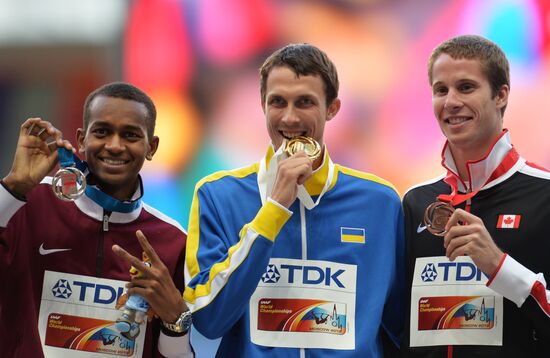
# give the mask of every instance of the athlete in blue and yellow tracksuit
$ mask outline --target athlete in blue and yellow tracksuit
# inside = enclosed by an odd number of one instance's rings
[[[381,327],[397,345],[403,324],[404,260],[403,219],[399,196],[391,184],[375,176],[333,164],[326,150],[322,164],[305,183],[308,195],[301,194],[288,210],[266,196],[270,175],[268,175],[274,152],[271,146],[263,160],[245,168],[212,174],[197,184],[192,205],[187,245],[185,298],[193,314],[193,321],[198,331],[210,338],[223,337],[217,356],[258,357],[378,357],[382,355]]]

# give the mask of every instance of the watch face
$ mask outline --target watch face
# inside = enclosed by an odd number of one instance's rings
[[[181,327],[184,329],[182,330],[187,330],[191,327],[192,323],[192,315],[190,311],[186,311],[186,312],[182,314],[181,319]]]

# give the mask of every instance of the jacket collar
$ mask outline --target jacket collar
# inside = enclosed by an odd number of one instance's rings
[[[298,191],[306,192],[310,196],[319,196],[319,198],[334,186],[337,175],[334,164],[331,160],[325,145],[323,159],[321,166],[314,171],[309,179],[303,185],[304,189]],[[271,143],[268,148],[265,156],[260,163],[258,175],[258,183],[260,190],[260,194],[263,202],[268,197],[275,179],[278,160],[286,157],[280,148],[276,152]]]
[[[76,206],[85,214],[97,220],[102,221],[104,218],[105,210],[112,211],[109,217],[109,222],[116,223],[128,223],[137,219],[143,206],[143,203],[141,199],[143,195],[143,186],[141,176],[139,178],[139,184],[130,201],[118,202],[116,199],[109,197],[115,204],[110,204],[108,208],[105,208],[100,204],[102,200],[100,200],[94,195],[90,196],[88,191],[75,201]],[[117,211],[116,207],[119,203],[129,208],[122,211]],[[108,196],[102,192],[101,192],[104,196]]]
[[[456,181],[460,192],[472,192],[485,189],[505,180],[525,164],[525,160],[521,158],[511,143],[508,130],[504,129],[501,135],[496,141],[485,156],[478,160],[466,162],[468,176],[467,181],[462,180],[458,174],[458,170],[450,149],[448,141],[446,142],[442,152],[442,165],[447,171],[447,177]]]

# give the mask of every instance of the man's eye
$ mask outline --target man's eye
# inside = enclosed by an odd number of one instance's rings
[[[279,106],[284,104],[284,100],[282,98],[278,97],[274,97],[270,99],[269,103],[270,105]]]
[[[102,128],[97,128],[93,130],[92,129],[92,133],[97,136],[103,136],[107,134],[107,130],[106,130]]]
[[[313,104],[313,101],[309,98],[302,98],[302,100],[301,98],[299,102],[300,104],[300,105],[304,106],[308,106]]]
[[[433,88],[433,94],[438,95],[443,95],[447,93],[447,89],[444,87],[437,87]]]
[[[470,84],[464,84],[460,86],[460,90],[463,92],[468,92],[474,89],[474,86]]]

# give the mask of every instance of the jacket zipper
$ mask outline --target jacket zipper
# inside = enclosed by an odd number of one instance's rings
[[[109,219],[112,212],[110,211],[104,210],[103,213],[102,227],[100,231],[99,236],[97,251],[96,260],[96,277],[101,277],[103,272],[104,252],[104,239],[105,233],[109,231]]]

